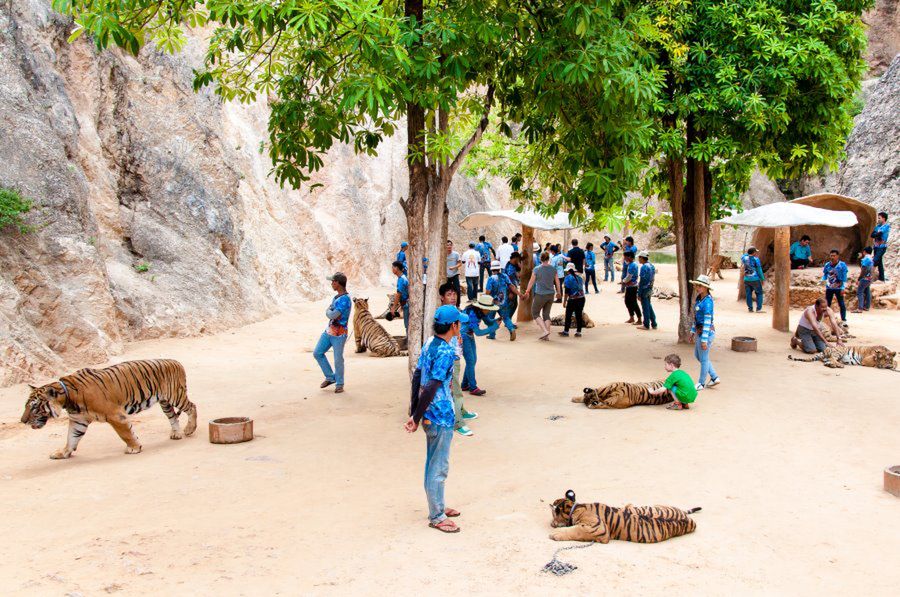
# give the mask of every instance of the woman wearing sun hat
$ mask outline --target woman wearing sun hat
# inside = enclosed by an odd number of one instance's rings
[[[707,387],[712,387],[718,384],[720,380],[710,360],[710,353],[715,334],[715,330],[713,318],[714,306],[713,299],[711,295],[711,279],[705,275],[700,275],[697,279],[689,281],[697,291],[694,310],[694,325],[692,329],[692,339],[695,343],[695,349],[694,353],[701,366],[700,372],[696,389],[700,391]],[[710,383],[706,383],[707,374],[710,378]]]

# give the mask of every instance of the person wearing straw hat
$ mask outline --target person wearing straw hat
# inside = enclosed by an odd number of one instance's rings
[[[649,330],[652,325],[652,329],[657,329],[656,315],[651,303],[652,293],[655,280],[655,268],[653,264],[649,262],[649,252],[645,250],[638,253],[639,267],[638,296],[643,313],[643,326],[637,326],[638,329]]]
[[[585,303],[585,292],[584,283],[582,279],[578,274],[575,263],[569,263],[566,267],[566,275],[563,282],[564,294],[563,305],[565,309],[564,330],[558,334],[564,337],[568,337],[572,317],[576,318],[576,330],[575,337],[581,337],[583,324],[583,311]]]
[[[490,294],[478,294],[477,299],[469,302],[463,310],[464,320],[461,325],[461,332],[463,344],[463,356],[465,364],[461,389],[475,396],[482,396],[487,392],[480,388],[477,383],[475,373],[475,368],[477,360],[477,354],[475,340],[475,336],[484,336],[496,332],[499,324],[490,319],[487,314],[499,310]],[[486,324],[486,328],[479,327],[482,322]]]
[[[701,368],[696,389],[700,391],[707,387],[712,387],[719,384],[720,380],[710,360],[710,353],[715,335],[714,318],[714,303],[711,294],[711,279],[705,275],[701,275],[695,280],[690,280],[696,291],[696,296],[694,310],[694,325],[692,329],[692,339],[695,343],[695,356],[700,364]],[[710,379],[710,383],[706,383],[707,375]]]
[[[325,278],[331,282],[331,287],[336,293],[326,311],[326,316],[329,321],[328,326],[321,336],[313,351],[313,355],[326,378],[319,387],[324,388],[336,384],[335,393],[344,393],[344,364],[343,351],[348,335],[347,327],[352,307],[352,303],[346,289],[347,283],[347,278],[341,271]],[[331,366],[326,355],[328,350],[334,350],[334,371]]]
[[[494,301],[494,304],[498,306],[500,319],[507,328],[510,334],[510,341],[515,341],[517,327],[511,320],[509,309],[509,293],[519,296],[519,290],[511,281],[507,275],[501,268],[501,264],[499,260],[494,260],[491,264],[491,276],[488,280],[485,288],[486,292],[490,294]],[[491,333],[486,337],[491,340],[495,339],[495,334]]]

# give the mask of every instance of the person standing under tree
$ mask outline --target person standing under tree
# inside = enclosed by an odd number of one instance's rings
[[[484,292],[484,281],[485,275],[490,275],[490,263],[495,252],[490,242],[486,241],[486,237],[482,234],[479,238],[479,243],[476,247],[480,255],[479,287],[478,288],[479,292]]]
[[[653,288],[655,280],[655,268],[653,264],[649,262],[649,253],[646,251],[641,251],[638,256],[639,263],[638,286],[638,294],[643,315],[643,326],[636,326],[640,329],[657,329],[658,326],[654,310],[651,303]]]
[[[622,271],[623,275],[622,283],[625,294],[624,301],[629,314],[629,319],[626,323],[637,325],[643,325],[641,310],[638,304],[638,284],[639,270],[637,265],[634,261],[635,255],[632,251],[628,250],[623,252],[624,259]]]
[[[694,308],[695,314],[694,325],[692,331],[692,339],[695,343],[695,357],[701,366],[698,382],[695,387],[699,391],[707,387],[712,387],[719,384],[720,380],[711,361],[710,354],[715,335],[714,316],[714,303],[711,294],[711,281],[707,275],[700,275],[697,279],[689,281],[695,288],[697,293]],[[706,384],[707,375],[710,377],[710,383]]]
[[[571,239],[571,247],[567,254],[568,261],[575,265],[575,270],[580,273],[583,273],[583,270],[585,258],[585,253],[578,245],[578,239]]]
[[[763,303],[763,284],[764,276],[760,260],[756,255],[757,251],[756,248],[751,246],[741,258],[745,291],[746,304],[749,312],[753,313],[753,293],[756,292],[756,312],[761,314]]]
[[[618,245],[612,241],[610,236],[604,235],[604,242],[599,246],[604,252],[604,282],[608,281],[615,282],[614,253],[619,250]]]
[[[326,378],[319,387],[324,388],[336,383],[335,393],[344,393],[344,363],[343,352],[348,334],[347,327],[352,307],[352,303],[346,289],[347,279],[343,273],[337,272],[327,278],[331,283],[332,289],[337,293],[333,298],[330,305],[326,310],[326,316],[330,322],[322,334],[312,353]],[[334,369],[333,371],[326,354],[329,349],[334,351]]]
[[[622,243],[623,257],[630,252],[632,256],[632,262],[637,254],[637,249],[631,236],[627,236]],[[625,278],[627,274],[624,260],[621,274],[620,293],[624,293],[626,288],[625,283]]]
[[[434,337],[427,349],[421,352],[412,381],[409,417],[404,426],[407,433],[414,433],[422,422],[426,437],[425,488],[429,511],[429,526],[446,533],[459,532],[459,527],[447,518],[459,516],[460,512],[446,507],[444,497],[445,482],[449,472],[449,456],[455,421],[451,387],[454,364],[457,358],[456,353],[450,343],[459,332],[462,315],[455,306],[443,305],[435,311],[433,326]]]
[[[403,273],[402,263],[396,260],[392,265],[392,271],[397,278],[396,291],[391,307],[392,316],[396,317],[402,308],[404,326],[408,335],[409,315],[409,284],[407,275]]]
[[[564,322],[564,330],[558,334],[564,337],[568,337],[572,319],[574,316],[576,323],[576,330],[575,337],[581,337],[583,325],[583,311],[586,299],[584,289],[584,284],[582,279],[578,274],[576,267],[574,263],[569,263],[566,267],[566,276],[563,282],[563,289],[564,293],[563,304],[565,309]]]
[[[825,280],[827,305],[830,309],[833,298],[837,298],[842,322],[846,322],[846,308],[843,293],[844,288],[848,275],[848,266],[839,258],[840,252],[836,249],[831,249],[829,256],[830,260],[824,265],[822,281]]]
[[[545,250],[540,257],[541,265],[534,269],[526,291],[526,297],[533,292],[531,315],[541,333],[539,340],[549,341],[550,331],[550,312],[555,296],[561,296],[560,281],[556,273],[556,269],[550,264],[550,254]]]
[[[467,288],[467,296],[468,300],[473,300],[477,297],[479,285],[479,266],[480,254],[475,248],[475,242],[469,242],[469,249],[463,253],[461,258],[463,262],[464,272]]]
[[[871,304],[871,286],[873,275],[874,264],[872,256],[873,248],[866,246],[861,254],[860,267],[860,272],[857,284],[857,296],[858,306],[852,313],[862,313],[870,310]]]
[[[467,411],[464,406],[464,398],[460,379],[461,365],[463,357],[462,332],[460,331],[450,342],[456,353],[457,358],[454,363],[453,376],[451,386],[451,393],[453,397],[455,422],[454,429],[457,433],[463,436],[472,436],[473,432],[467,425],[468,421],[478,418],[477,413]],[[456,291],[450,283],[444,283],[439,289],[441,300],[441,305],[448,305],[455,306],[457,300]],[[427,350],[429,344],[433,339],[432,335],[423,346],[422,351]]]
[[[588,242],[586,246],[584,267],[585,277],[585,293],[590,294],[589,290],[592,282],[595,293],[599,294],[599,290],[597,284],[596,273],[595,269],[596,263],[596,256],[593,250],[594,246],[592,242]]]
[[[888,216],[887,212],[879,212],[877,219],[878,222],[871,236],[874,241],[874,264],[878,269],[878,281],[886,281],[884,270],[883,258],[887,249],[890,231],[890,225],[888,222]]]
[[[446,268],[447,282],[451,283],[457,294],[457,308],[459,305],[459,295],[461,292],[459,270],[463,265],[461,261],[459,253],[453,250],[453,242],[447,239],[447,247]]]

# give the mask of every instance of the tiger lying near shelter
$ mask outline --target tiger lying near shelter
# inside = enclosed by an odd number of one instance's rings
[[[846,365],[861,365],[867,367],[896,370],[894,359],[896,352],[891,351],[885,346],[878,345],[874,346],[827,346],[824,351],[808,358],[796,357],[788,355],[789,360],[805,362],[821,361],[827,368],[842,368]]]
[[[406,356],[407,352],[401,350],[397,342],[373,317],[368,307],[368,299],[364,298],[353,298],[355,309],[353,320],[353,327],[357,353],[361,353],[369,349],[374,356],[382,357]]]
[[[622,508],[613,507],[598,503],[586,504],[578,504],[575,500],[575,492],[569,489],[565,498],[555,500],[551,506],[552,512],[552,527],[558,529],[550,534],[550,538],[557,541],[582,541],[608,543],[611,539],[643,543],[655,543],[693,532],[696,528],[696,524],[688,515],[701,510],[699,507],[687,510],[666,506],[634,506],[629,504]]]
[[[584,388],[583,395],[573,397],[571,402],[583,402],[588,408],[597,409],[617,409],[626,408],[637,405],[659,405],[668,403],[674,400],[669,392],[659,395],[652,395],[648,392],[663,386],[664,382],[659,380],[651,382],[640,383],[614,382],[598,388]]]
[[[565,314],[559,314],[551,318],[551,326],[564,327]],[[595,324],[586,312],[582,312],[583,327],[587,329],[595,327]],[[576,320],[573,313],[569,327],[576,328]]]
[[[69,425],[66,446],[50,455],[51,459],[67,459],[75,451],[89,424],[95,421],[104,421],[110,424],[126,445],[125,454],[139,453],[142,448],[126,416],[146,410],[158,401],[172,428],[170,439],[177,440],[193,433],[197,426],[197,408],[187,397],[185,369],[177,360],[133,360],[102,369],[82,369],[55,382],[39,387],[32,386],[21,421],[35,429],[42,428],[50,417],[59,417],[62,409],[68,412]],[[188,413],[188,421],[183,433],[180,428],[178,418],[182,412]]]

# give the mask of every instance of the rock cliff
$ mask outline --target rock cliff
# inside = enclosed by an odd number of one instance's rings
[[[336,147],[311,182],[325,185],[312,190],[282,190],[267,176],[271,165],[262,147],[266,135],[267,107],[222,104],[211,92],[193,93],[191,67],[200,64],[205,43],[192,38],[183,54],[172,57],[147,48],[136,58],[114,51],[99,53],[86,41],[67,44],[70,22],[50,10],[48,0],[18,0],[0,5],[0,187],[15,188],[38,205],[28,217],[37,230],[29,234],[0,234],[0,385],[57,374],[73,366],[105,361],[129,340],[208,333],[262,318],[297,300],[322,297],[329,291],[323,275],[336,269],[346,271],[355,287],[390,282],[389,264],[405,231],[405,218],[398,201],[406,192],[403,136],[388,140],[375,158],[357,156],[347,147]],[[482,190],[460,176],[450,192],[451,223],[468,211],[506,206],[503,188]],[[452,224],[450,236],[461,241],[469,237]]]

